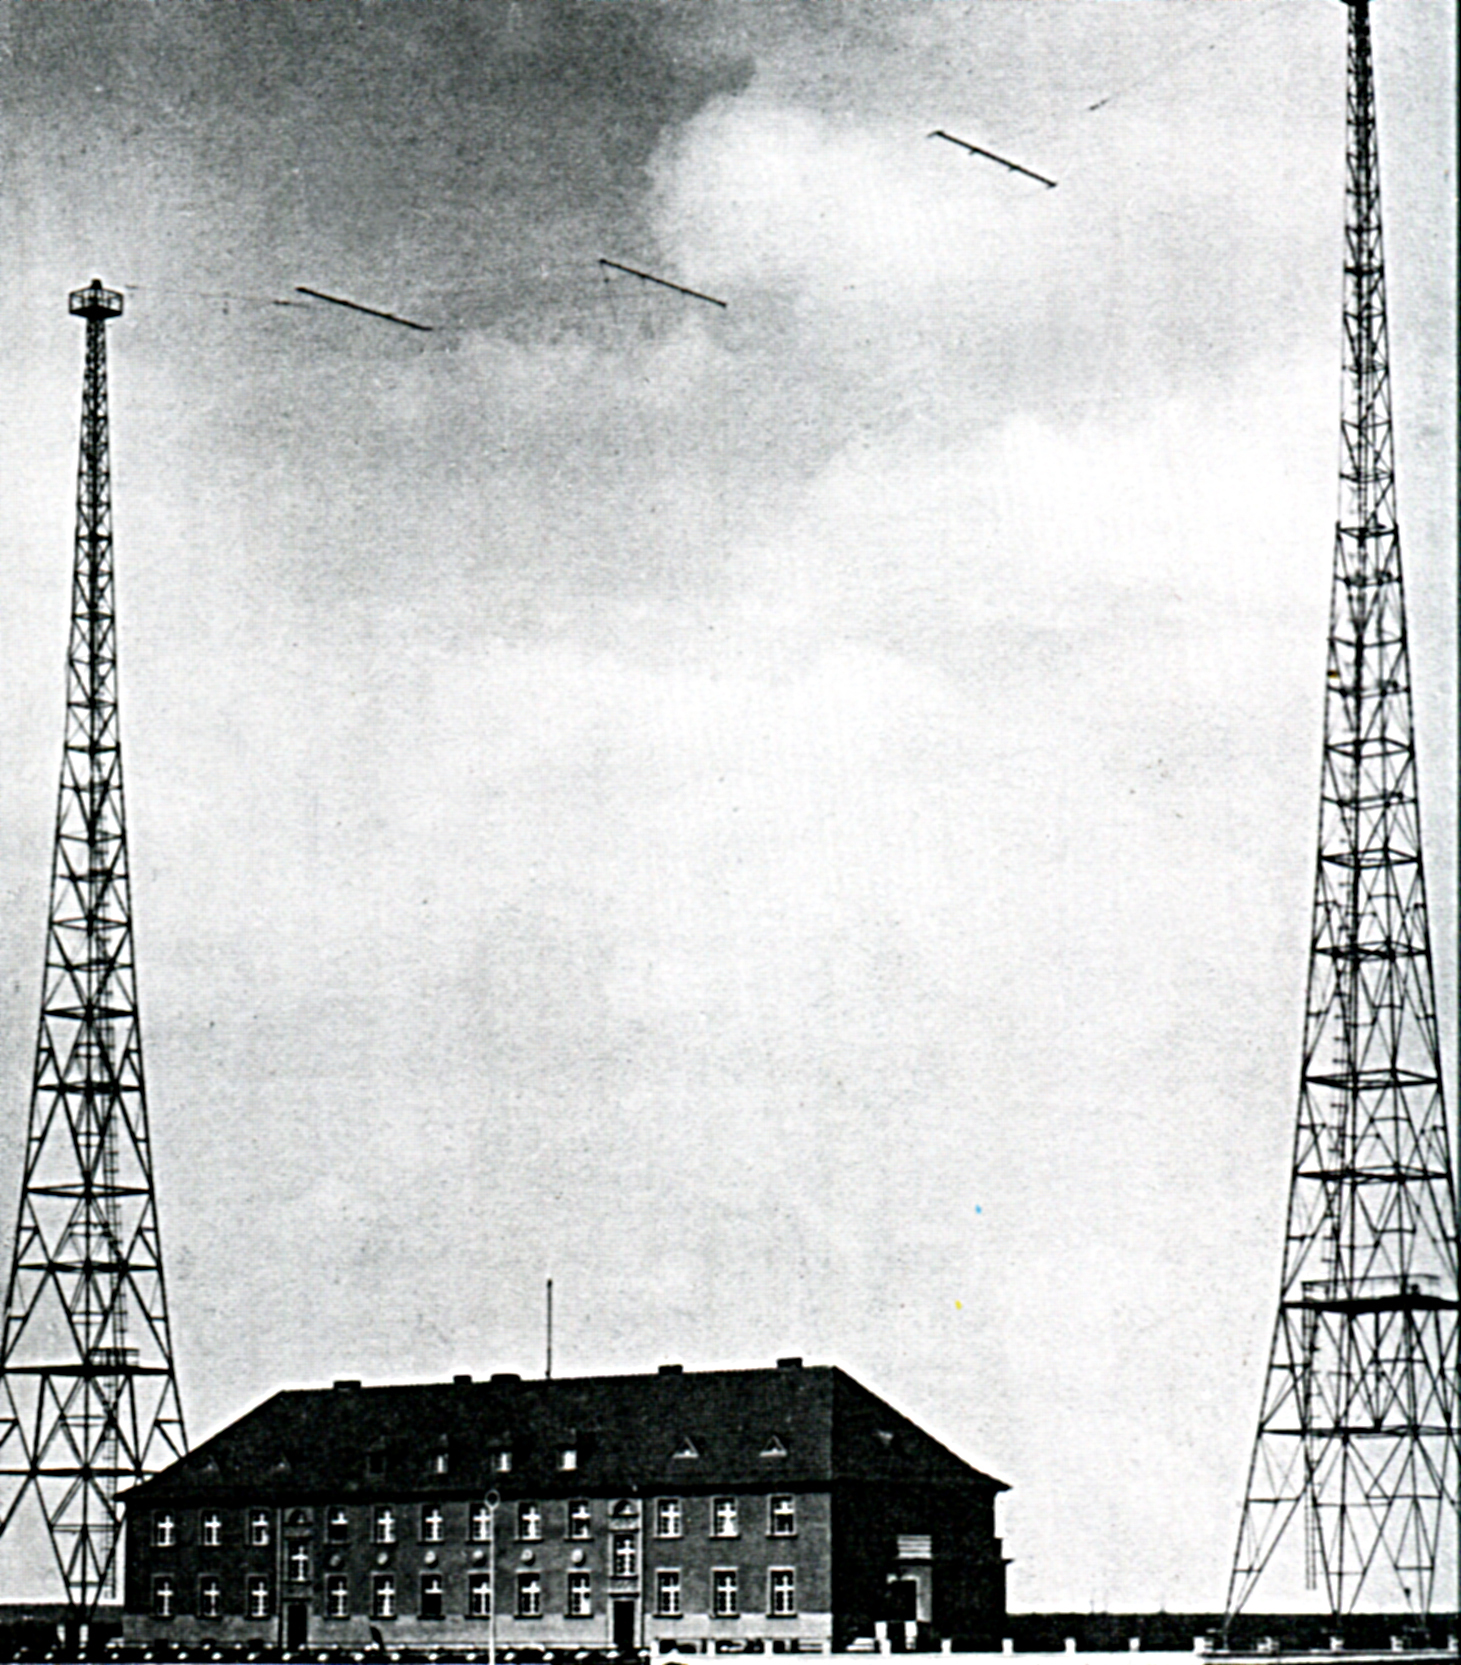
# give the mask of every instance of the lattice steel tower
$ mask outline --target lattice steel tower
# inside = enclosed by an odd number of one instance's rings
[[[0,1531],[7,1529],[29,1494],[38,1503],[74,1614],[87,1620],[100,1599],[115,1595],[120,1491],[184,1453],[186,1444],[174,1369],[153,1178],[138,1011],[118,716],[105,326],[122,311],[122,298],[96,281],[69,297],[69,312],[86,320],[86,341],[64,747],[57,814],[40,1016],[19,1209],[0,1345]]]
[[[1328,655],[1319,837],[1298,1112],[1278,1314],[1227,1601],[1228,1620],[1243,1608],[1297,1515],[1308,1588],[1321,1592],[1337,1621],[1359,1603],[1421,1616],[1450,1605],[1455,1590],[1438,1588],[1436,1568],[1455,1552],[1458,1494],[1458,1260],[1456,1195],[1444,1103],[1421,845],[1410,674],[1396,511],[1378,160],[1368,0],[1348,0],[1347,194],[1340,509],[1335,546]]]

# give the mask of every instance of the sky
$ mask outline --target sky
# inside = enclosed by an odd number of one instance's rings
[[[5,335],[0,461],[0,1194],[15,1197],[29,1088],[59,752],[83,337],[65,295],[96,275],[127,298],[109,333],[123,746],[155,1165],[181,1392],[195,1443],[282,1386],[543,1370],[544,1279],[554,1278],[556,1375],[768,1365],[786,1353],[841,1366],[1012,1490],[1000,1502],[1012,1610],[1221,1608],[1274,1315],[1306,968],[1337,456],[1345,8],[1324,0],[96,0],[0,4],[0,217]],[[1399,471],[1429,868],[1449,1070],[1454,1054],[1455,8],[1384,0],[1374,10]],[[1054,190],[926,137],[936,127],[1020,161]],[[304,284],[431,325],[424,334],[308,299]],[[726,301],[721,309],[600,267],[634,265]],[[18,1594],[17,1550],[1,1545],[0,1586]]]

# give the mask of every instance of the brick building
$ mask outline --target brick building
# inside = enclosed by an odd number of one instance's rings
[[[126,1496],[125,1634],[131,1639],[361,1646],[374,1629],[391,1643],[448,1647],[513,1647],[644,1648],[653,1652],[822,1651],[888,1627],[896,1640],[996,1644],[1005,1610],[1003,1558],[994,1520],[995,1496],[1006,1486],[968,1465],[840,1370],[783,1359],[775,1369],[529,1381],[505,1375],[440,1384],[364,1388],[357,1382],[278,1394]]]

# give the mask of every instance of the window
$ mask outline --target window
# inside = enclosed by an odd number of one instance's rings
[[[441,1619],[444,1615],[444,1578],[440,1572],[428,1572],[422,1574],[420,1584],[420,1599],[419,1616],[423,1619]]]
[[[431,1505],[423,1507],[421,1519],[421,1541],[428,1543],[440,1543],[443,1539],[443,1512],[439,1506]]]
[[[271,1616],[271,1596],[270,1581],[267,1576],[256,1575],[248,1578],[247,1585],[247,1616],[252,1619],[265,1619]]]
[[[200,1542],[203,1547],[220,1547],[222,1542],[222,1522],[220,1514],[216,1512],[209,1512],[202,1515],[200,1523]]]
[[[592,1520],[591,1506],[587,1499],[572,1500],[567,1507],[567,1536],[571,1539],[585,1540],[591,1538]]]
[[[560,1471],[568,1472],[577,1470],[578,1464],[578,1455],[575,1447],[564,1447],[559,1449],[558,1458],[558,1467]]]
[[[152,1540],[154,1547],[173,1547],[176,1543],[176,1518],[171,1512],[156,1513],[153,1518],[153,1533]]]
[[[433,1465],[434,1473],[438,1475],[444,1475],[448,1473],[449,1465],[449,1460],[447,1451],[442,1451],[435,1454]]]
[[[372,1616],[378,1619],[383,1618],[387,1619],[394,1618],[396,1614],[396,1581],[393,1573],[374,1574],[372,1594]]]
[[[297,1583],[309,1582],[310,1577],[310,1552],[308,1544],[301,1542],[294,1542],[289,1548],[287,1559],[290,1581]]]
[[[519,1503],[517,1514],[517,1535],[520,1540],[529,1541],[541,1540],[543,1520],[541,1507],[537,1502],[525,1501]]]
[[[795,1570],[774,1567],[768,1574],[768,1608],[770,1616],[777,1617],[796,1616]]]
[[[779,1436],[773,1433],[768,1439],[760,1454],[763,1459],[778,1459],[787,1457],[787,1448]]]
[[[681,1575],[679,1569],[661,1569],[656,1572],[655,1594],[656,1598],[656,1616],[664,1618],[680,1618],[683,1612]]]
[[[528,1572],[517,1575],[517,1597],[516,1616],[520,1618],[533,1618],[540,1617],[542,1613],[542,1576],[536,1572]]]
[[[169,1619],[174,1616],[176,1587],[174,1578],[170,1575],[160,1575],[153,1578],[153,1616],[160,1619]]]
[[[468,1590],[468,1616],[474,1618],[488,1618],[491,1614],[492,1579],[489,1573],[477,1572],[469,1575]]]
[[[712,1500],[711,1535],[717,1537],[738,1537],[738,1506],[737,1499],[732,1497],[718,1497]]]
[[[470,1540],[474,1542],[487,1542],[492,1534],[492,1512],[484,1502],[475,1506],[471,1514],[469,1530]]]
[[[700,1454],[695,1442],[687,1436],[682,1440],[673,1453],[673,1459],[689,1461],[698,1460]]]
[[[326,1531],[328,1540],[332,1542],[343,1542],[349,1539],[350,1511],[344,1506],[334,1506],[329,1509],[326,1518]]]
[[[251,1510],[249,1517],[249,1544],[254,1547],[265,1547],[271,1542],[271,1524],[269,1511],[264,1509]]]
[[[200,1577],[198,1589],[198,1616],[203,1619],[218,1619],[221,1614],[221,1587],[219,1577],[212,1575]]]
[[[681,1500],[677,1497],[659,1498],[656,1503],[655,1528],[655,1535],[660,1538],[681,1538],[683,1527],[683,1514]]]
[[[396,1519],[394,1510],[389,1504],[375,1507],[373,1522],[373,1541],[379,1544],[390,1544],[396,1542]]]
[[[774,1496],[770,1499],[769,1522],[770,1535],[779,1537],[794,1536],[796,1532],[795,1499],[791,1496]]]
[[[503,1449],[495,1452],[493,1458],[493,1470],[498,1473],[509,1473],[512,1469],[512,1456],[510,1450]]]
[[[637,1535],[626,1533],[615,1533],[612,1540],[612,1564],[613,1576],[617,1578],[631,1578],[637,1576],[638,1568],[638,1544]]]
[[[736,1569],[714,1569],[713,1574],[713,1612],[715,1617],[737,1617],[739,1613],[738,1592],[738,1574]]]
[[[335,1574],[326,1577],[326,1601],[325,1616],[330,1619],[346,1619],[350,1617],[349,1585],[347,1575]]]
[[[571,1572],[568,1577],[567,1601],[566,1616],[575,1618],[592,1616],[591,1574],[584,1572]]]

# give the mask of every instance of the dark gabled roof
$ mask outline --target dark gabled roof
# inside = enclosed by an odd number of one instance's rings
[[[353,1494],[479,1493],[495,1485],[507,1496],[651,1488],[691,1492],[707,1487],[826,1483],[836,1479],[918,1482],[1004,1491],[1004,1484],[971,1467],[837,1368],[796,1366],[770,1369],[522,1381],[516,1378],[373,1387],[344,1382],[331,1389],[281,1391],[127,1495],[132,1503],[180,1498],[347,1497]],[[511,1451],[511,1473],[494,1471],[494,1452]],[[572,1472],[559,1469],[560,1453],[571,1447],[577,1456]],[[443,1451],[447,1459],[444,1477],[436,1467]]]

